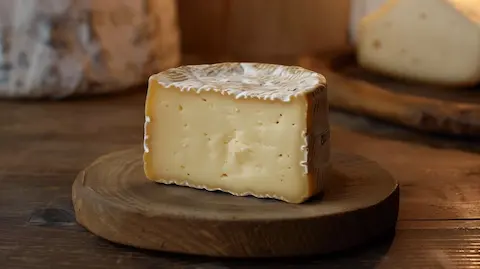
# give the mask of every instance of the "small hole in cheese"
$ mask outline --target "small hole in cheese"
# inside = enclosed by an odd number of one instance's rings
[[[187,172],[187,176],[190,176],[189,172],[188,174]]]
[[[208,99],[202,98],[202,99],[205,103],[207,100]]]
[[[282,154],[277,155],[280,157],[281,157],[284,155]]]
[[[225,173],[224,173],[220,176],[223,177],[227,177],[229,176]]]
[[[185,169],[185,166],[183,165],[181,165],[180,168]]]
[[[178,108],[179,111],[182,111],[183,110],[183,106],[179,105]]]
[[[279,121],[276,121],[276,124],[279,124]]]

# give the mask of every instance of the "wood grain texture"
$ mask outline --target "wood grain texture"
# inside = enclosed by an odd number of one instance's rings
[[[135,148],[103,156],[79,174],[73,185],[72,198],[78,222],[96,235],[114,242],[146,249],[212,256],[237,257],[277,257],[307,255],[332,252],[346,249],[379,239],[394,231],[398,214],[399,193],[398,184],[387,172],[374,163],[361,157],[337,152],[332,155],[333,172],[322,197],[317,197],[301,205],[296,205],[270,199],[258,199],[250,197],[237,197],[229,194],[204,191],[191,188],[158,184],[146,178],[143,171],[142,150]]]
[[[463,88],[455,89],[411,83],[392,79],[366,71],[359,67],[352,52],[347,49],[321,55],[316,59],[305,59],[302,65],[322,73],[327,77],[329,88],[329,99],[331,106],[351,112],[360,114],[391,122],[423,131],[452,135],[471,136],[476,137],[480,136],[480,93],[479,88]]]
[[[300,55],[326,50],[347,43],[347,37],[349,18],[349,0],[331,0],[278,0],[274,1],[240,0],[207,1],[199,0],[180,0],[179,5],[179,19],[182,32],[182,44],[184,53],[226,55],[240,57],[243,61],[262,59],[269,56]],[[342,32],[337,29],[344,29]]]
[[[480,155],[453,149],[437,149],[423,145],[417,145],[384,137],[380,139],[371,135],[364,136],[356,132],[345,130],[337,126],[332,129],[332,147],[341,150],[347,150],[374,160],[388,171],[392,171],[393,175],[400,181],[402,192],[400,210],[400,220],[429,220],[480,219],[480,173],[478,173],[480,166]],[[478,143],[470,142],[471,147],[478,147]]]
[[[478,241],[480,240],[480,232],[477,221],[404,221],[400,221],[394,239],[388,238],[379,242],[332,255],[318,255],[310,257],[286,259],[248,260],[210,258],[152,252],[112,244],[97,237],[76,224],[75,220],[67,216],[74,214],[71,202],[70,190],[75,175],[54,175],[29,176],[15,175],[1,176],[0,181],[0,236],[0,266],[7,269],[88,268],[109,268],[114,267],[119,269],[134,268],[139,269],[162,268],[201,269],[276,268],[283,269],[306,268],[334,268],[338,269],[365,268],[461,268],[476,268],[479,263]]]
[[[99,156],[112,151],[124,149],[125,146],[142,145],[144,113],[143,107],[145,99],[145,88],[137,88],[122,94],[111,95],[95,98],[79,98],[66,100],[61,102],[47,101],[0,101],[0,146],[2,154],[0,154],[0,173],[17,173],[42,174],[78,172]]]
[[[394,240],[387,240],[362,248],[327,256],[323,255],[312,257],[284,259],[241,260],[235,259],[224,259],[167,254],[140,250],[112,244],[76,227],[65,226],[54,228],[45,226],[23,225],[14,225],[6,226],[3,222],[0,226],[0,232],[3,236],[0,242],[0,263],[4,268],[13,269],[26,269],[33,268],[37,269],[58,268],[74,269],[95,268],[141,269],[162,268],[185,269],[295,269],[299,268],[314,269],[320,268],[335,269],[349,269],[353,268],[366,269],[376,268],[385,269],[397,268],[404,269],[422,269],[426,268],[443,269],[466,269],[477,268],[479,264],[478,243],[480,233],[479,229],[452,229],[398,230]]]

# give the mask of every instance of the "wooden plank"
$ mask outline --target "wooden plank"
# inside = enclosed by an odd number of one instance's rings
[[[393,174],[401,184],[400,220],[425,219],[480,219],[480,172],[480,155],[453,149],[437,149],[422,145],[417,145],[400,141],[387,139],[380,139],[376,137],[363,135],[337,126],[333,128],[332,137],[333,147],[365,156],[376,161]]]
[[[54,208],[71,210],[71,187],[76,176],[76,172],[62,175],[57,174],[35,175],[31,174],[23,175],[15,174],[5,175],[7,174],[0,175],[0,219],[7,218],[19,219],[22,223],[30,218],[33,211],[38,211],[49,207]],[[420,219],[425,220],[429,223],[435,220],[440,220],[436,222],[434,228],[451,228],[453,224],[446,220],[462,219],[462,221],[473,220],[478,220],[479,210],[480,206],[478,200],[478,196],[472,198],[468,200],[463,201],[463,205],[454,201],[450,203],[446,201],[437,205],[436,210],[432,212],[432,198],[430,193],[421,184],[417,190],[412,192],[409,188],[401,187],[400,208],[400,213],[399,217],[400,223],[410,223],[404,227],[412,228],[416,227],[425,228],[424,224],[416,226],[415,222],[411,222]],[[459,227],[473,228],[468,226],[459,223]],[[465,207],[474,209],[468,211],[462,211]],[[463,217],[459,217],[459,211]]]
[[[267,1],[247,0],[230,0],[228,37],[229,41],[228,45],[233,55],[248,56],[254,57],[268,55],[302,55],[325,50],[341,45],[345,45],[347,41],[347,31],[338,31],[338,29],[348,29],[349,2],[344,0],[331,1],[327,0],[298,0],[294,1],[286,0]]]
[[[281,268],[335,268],[339,269],[364,268],[476,268],[480,265],[480,229],[450,230],[429,229],[421,230],[399,230],[394,239],[382,242],[334,255],[291,259],[269,260],[221,260],[212,258],[194,257],[142,251],[131,248],[118,246],[97,238],[89,233],[74,226],[67,226],[13,225],[0,220],[0,234],[3,238],[0,242],[0,263],[3,268],[15,269],[36,268],[40,269],[47,268],[110,268],[114,265],[116,269],[131,268],[193,268],[213,269],[226,268]]]
[[[113,263],[118,268],[150,268],[154,267],[167,268],[296,268],[319,268],[412,268],[460,268],[473,268],[480,263],[480,229],[475,229],[475,223],[465,222],[470,229],[458,229],[461,225],[453,226],[446,222],[425,221],[419,222],[410,222],[410,226],[400,224],[393,242],[389,240],[332,256],[321,256],[313,258],[272,261],[219,261],[215,259],[192,257],[149,252],[113,245],[90,234],[78,226],[72,218],[72,212],[69,189],[73,176],[63,175],[59,176],[3,176],[0,182],[0,263],[7,268],[110,268]],[[84,262],[88,256],[88,265]]]
[[[68,211],[72,213],[71,191],[71,187],[77,174],[69,173],[71,174],[57,175],[10,175],[0,174],[0,220],[5,222],[4,225],[23,225],[28,222],[35,212],[40,212],[45,209],[50,208],[57,209],[61,211]]]
[[[347,31],[349,20],[349,0],[332,1],[328,0],[279,0],[273,1],[239,0],[206,1],[201,0],[181,0],[179,4],[179,20],[182,31],[183,53],[240,56],[243,61],[247,59],[256,60],[267,56],[296,55],[327,50],[347,43]],[[338,29],[346,29],[339,32]]]
[[[480,140],[464,138],[460,139],[452,137],[424,133],[415,131],[411,129],[397,125],[363,116],[341,111],[331,108],[330,109],[330,120],[333,126],[337,126],[351,131],[357,133],[361,136],[366,136],[383,140],[394,140],[413,148],[418,146],[422,146],[435,149],[440,151],[445,150],[455,150],[469,153],[480,153]],[[470,155],[473,156],[477,156],[474,154]]]
[[[0,173],[67,173],[76,172],[82,169],[98,156],[116,150],[135,145],[141,146],[143,135],[143,123],[144,119],[143,104],[145,96],[143,91],[135,94],[115,95],[109,97],[77,99],[58,102],[0,102],[0,139],[1,143],[0,166]]]
[[[321,256],[299,259],[260,261],[235,261],[175,255],[142,251],[109,243],[96,237],[79,227],[72,218],[73,211],[70,200],[70,187],[74,177],[73,175],[25,176],[0,176],[0,242],[0,263],[3,268],[15,269],[34,268],[111,268],[113,263],[117,269],[128,268],[203,268],[208,269],[231,268],[374,268],[473,268],[480,265],[480,229],[475,225],[478,221],[453,226],[446,222],[427,221],[411,222],[407,225],[399,225],[395,238],[331,256]],[[461,230],[457,227],[468,227]]]
[[[215,1],[193,0],[182,0],[178,2],[178,11],[179,23],[181,30],[182,50],[184,53],[217,54],[226,54],[227,30],[226,18],[228,5],[228,0]]]
[[[113,142],[109,141],[107,137],[98,136],[80,136],[74,135],[57,139],[53,136],[49,138],[35,140],[28,138],[19,139],[11,143],[8,147],[2,148],[2,154],[0,154],[0,174],[7,174],[35,175],[42,174],[69,174],[77,172],[81,170],[99,156],[114,151],[136,146],[142,148],[141,139],[141,130],[134,135],[124,136],[124,141],[115,142],[115,133],[111,133]],[[15,137],[11,136],[1,141],[13,141]],[[81,137],[77,141],[75,137]]]
[[[476,219],[472,220],[458,220],[452,219],[450,220],[421,220],[399,221],[397,223],[397,229],[401,230],[414,229],[420,230],[429,229],[475,229],[480,230],[480,220]]]

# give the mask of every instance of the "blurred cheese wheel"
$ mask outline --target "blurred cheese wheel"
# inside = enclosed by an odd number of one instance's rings
[[[175,0],[151,0],[147,1],[117,0],[2,0],[0,4],[0,98],[62,98],[74,95],[96,94],[122,90],[137,85],[146,83],[149,75],[179,64],[180,58],[179,36]]]

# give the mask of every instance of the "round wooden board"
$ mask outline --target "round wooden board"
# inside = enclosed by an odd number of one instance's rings
[[[333,172],[323,196],[299,205],[290,204],[276,200],[239,197],[219,192],[212,192],[151,182],[144,176],[141,150],[132,149],[103,156],[79,174],[73,185],[73,202],[77,220],[83,226],[94,234],[111,241],[140,248],[181,253],[230,257],[272,257],[306,255],[325,253],[346,249],[390,235],[394,232],[398,215],[399,189],[397,182],[389,174],[375,163],[362,157],[337,152],[333,154]]]
[[[372,73],[363,69],[357,64],[354,52],[348,49],[321,55],[317,57],[307,57],[301,60],[300,65],[326,75],[329,90],[328,94],[331,106],[337,108],[391,122],[423,131],[450,135],[473,136],[480,136],[480,86],[473,88],[451,88],[428,85],[397,80]]]

